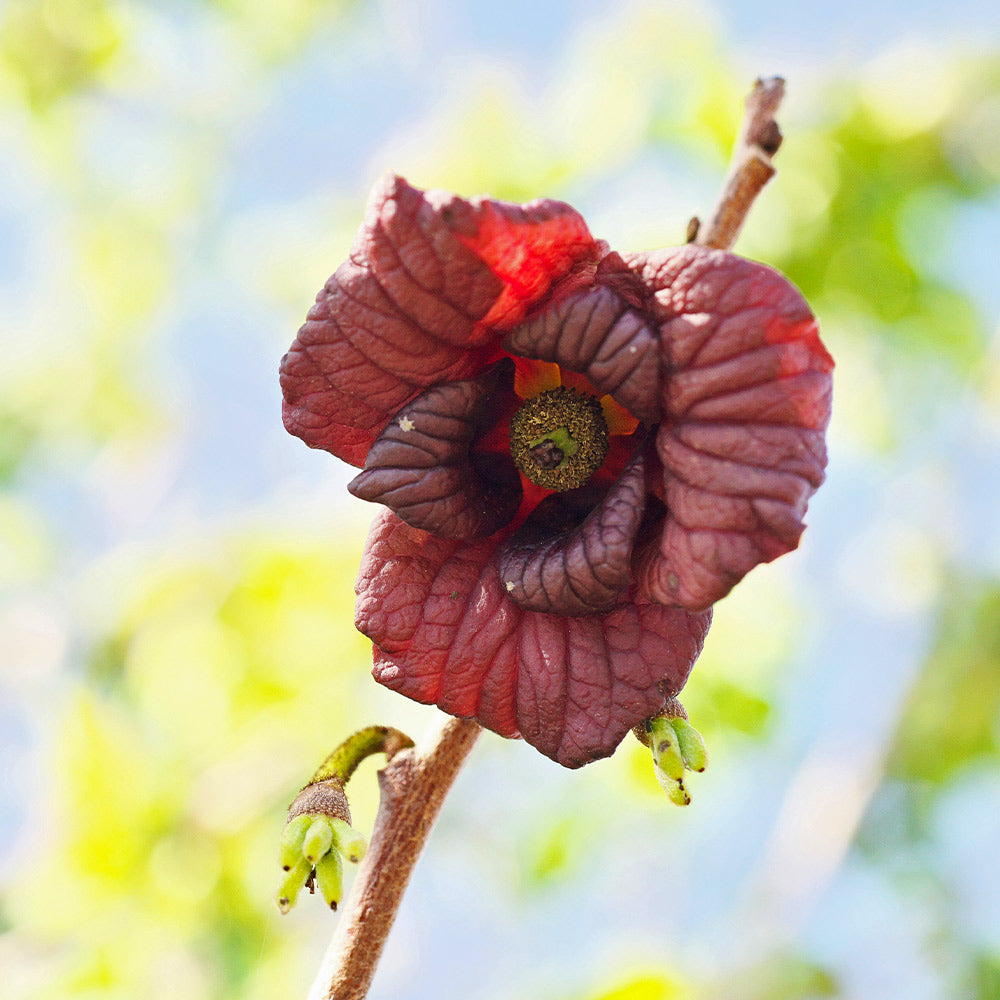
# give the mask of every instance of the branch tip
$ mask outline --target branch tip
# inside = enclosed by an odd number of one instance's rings
[[[775,172],[771,159],[779,150],[783,138],[776,116],[785,94],[785,80],[778,76],[757,79],[746,99],[743,123],[720,198],[707,225],[700,226],[693,243],[728,251],[735,242],[754,200]]]

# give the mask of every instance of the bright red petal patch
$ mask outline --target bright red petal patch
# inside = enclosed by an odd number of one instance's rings
[[[428,385],[470,377],[499,354],[500,333],[583,259],[595,259],[599,249],[577,212],[559,201],[538,201],[524,207],[480,198],[467,201],[441,192],[423,192],[390,175],[375,187],[350,257],[327,282],[280,367],[285,427],[313,447],[322,448],[360,467],[373,441],[400,408]]]
[[[357,583],[356,625],[375,642],[375,678],[390,688],[461,717],[472,717],[505,737],[520,734],[543,753],[565,766],[576,767],[612,753],[630,728],[659,710],[667,696],[680,690],[703,643],[712,613],[695,614],[651,603],[632,592],[611,612],[583,617],[570,617],[523,610],[507,599],[496,565],[497,537],[470,545],[441,539],[406,525],[389,511],[382,512],[372,527]]]

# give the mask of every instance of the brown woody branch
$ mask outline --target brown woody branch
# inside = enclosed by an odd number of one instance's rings
[[[782,134],[775,117],[785,93],[785,81],[780,76],[757,80],[746,100],[743,127],[732,157],[730,167],[719,200],[707,225],[699,225],[695,218],[689,225],[687,241],[714,248],[728,249],[733,246],[754,200],[776,171],[771,160],[782,143]]]
[[[449,718],[418,747],[398,752],[378,775],[381,797],[370,845],[357,873],[321,967],[308,1000],[361,1000],[366,996],[385,943],[413,869],[452,782],[481,730],[475,721]]]

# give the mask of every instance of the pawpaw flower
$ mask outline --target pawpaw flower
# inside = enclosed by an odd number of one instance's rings
[[[621,255],[592,237],[582,217],[566,203],[543,199],[523,205],[417,189],[391,175],[376,185],[349,257],[324,286],[281,366],[285,427],[308,443],[362,469],[349,488],[356,496],[385,505],[371,528],[357,582],[356,625],[374,644],[374,677],[389,688],[510,737],[519,736],[568,768],[611,754],[631,727],[656,713],[681,689],[701,649],[715,603],[751,569],[798,546],[808,499],[823,480],[832,365],[805,300],[781,274],[735,255],[696,246]]]

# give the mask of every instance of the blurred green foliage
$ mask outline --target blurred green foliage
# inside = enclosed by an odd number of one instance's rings
[[[5,5],[0,22],[0,58],[17,82],[28,105],[37,112],[44,112],[53,101],[95,84],[122,46],[123,26],[121,16],[115,5],[104,0],[13,0]]]
[[[626,983],[590,996],[586,1000],[677,1000],[690,995],[683,991],[679,984],[659,974],[648,974],[630,978]]]
[[[973,976],[973,994],[974,1000],[1000,1000],[1000,956],[994,955],[979,955],[976,961]]]
[[[1000,582],[959,579],[950,581],[941,607],[935,642],[910,693],[899,720],[887,764],[888,775],[903,780],[943,783],[959,769],[982,754],[996,755],[1000,698]]]
[[[220,545],[186,557],[178,553],[141,563],[135,579],[123,571],[115,632],[98,640],[86,678],[68,695],[53,724],[59,734],[46,768],[52,788],[45,859],[5,897],[20,938],[45,947],[45,984],[35,997],[85,996],[92,989],[107,997],[170,997],[182,983],[185,997],[272,997],[276,982],[305,982],[309,973],[289,961],[290,927],[273,927],[274,838],[291,794],[304,780],[302,773],[336,736],[356,724],[343,695],[367,674],[365,645],[351,627],[353,551],[346,555],[335,542],[314,548],[257,538]]]
[[[913,107],[924,98],[923,90],[913,95],[913,103],[887,108],[880,105],[883,93],[873,88],[854,94],[841,85],[830,101],[837,110],[824,131],[804,137],[805,144],[816,144],[811,156],[822,160],[823,168],[810,172],[814,185],[802,192],[822,205],[822,216],[816,218],[816,205],[793,215],[793,235],[778,261],[811,300],[828,299],[877,322],[888,350],[908,354],[930,352],[968,371],[980,358],[989,331],[965,296],[928,268],[947,250],[947,218],[960,203],[982,196],[997,186],[997,175],[976,163],[968,146],[974,139],[957,131],[979,102],[995,99],[1000,91],[995,65],[974,60],[940,67],[938,86],[953,97],[951,102],[937,108]],[[907,121],[907,113],[917,112],[916,120]]]

